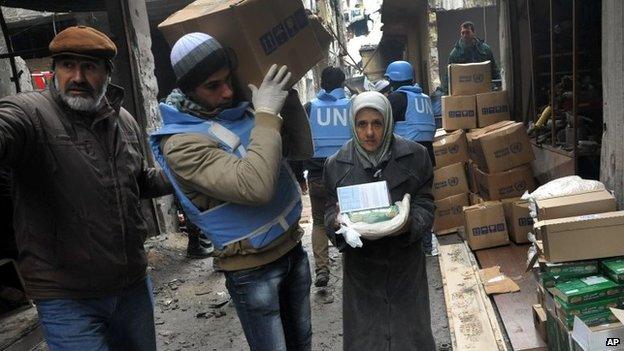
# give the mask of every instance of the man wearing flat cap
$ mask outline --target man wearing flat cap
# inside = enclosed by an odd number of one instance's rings
[[[178,86],[160,106],[164,127],[150,137],[153,153],[174,186],[179,200],[190,220],[212,241],[215,248],[213,254],[226,279],[226,286],[231,296],[251,351],[311,350],[311,327],[309,293],[311,281],[308,257],[300,242],[303,232],[298,223],[302,209],[300,188],[285,159],[307,159],[313,155],[310,128],[305,113],[299,102],[300,113],[291,113],[296,104],[290,104],[288,98],[297,99],[296,92],[287,89],[291,75],[286,67],[274,65],[268,70],[260,87],[249,86],[252,92],[252,104],[240,96],[241,91],[232,85],[232,77],[236,68],[226,51],[217,40],[205,33],[189,33],[180,38],[171,49],[171,60]]]
[[[147,226],[141,212],[140,200],[170,193],[172,188],[160,170],[146,167],[141,141],[142,135],[135,120],[121,105],[124,90],[109,83],[116,50],[115,44],[104,34],[92,28],[81,26],[64,29],[48,45],[53,58],[54,83],[47,91],[22,93],[0,100],[0,162],[12,169],[12,193],[15,209],[14,223],[19,254],[18,262],[28,295],[35,301],[48,345],[51,350],[155,350],[152,285],[146,271],[146,255],[142,244],[147,234]]]

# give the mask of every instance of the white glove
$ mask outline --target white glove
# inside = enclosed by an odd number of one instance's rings
[[[265,76],[259,88],[252,84],[247,85],[252,93],[252,102],[256,112],[263,112],[277,115],[281,110],[288,95],[287,90],[284,90],[291,76],[291,74],[285,65],[278,70],[276,64],[273,64]]]
[[[354,248],[363,246],[363,244],[360,238],[361,235],[358,232],[351,228],[343,225],[341,225],[340,229],[336,231],[336,234],[342,234],[345,239],[346,243],[350,246]]]

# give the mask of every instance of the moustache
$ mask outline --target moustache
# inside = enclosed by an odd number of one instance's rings
[[[69,82],[65,88],[66,92],[70,90],[76,90],[88,92],[89,94],[93,95],[95,89],[88,83],[86,82],[83,83]]]

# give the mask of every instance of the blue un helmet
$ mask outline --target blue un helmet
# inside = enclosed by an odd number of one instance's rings
[[[412,65],[406,61],[395,61],[390,63],[387,68],[384,77],[388,78],[389,80],[394,82],[411,81],[414,79],[414,71]]]

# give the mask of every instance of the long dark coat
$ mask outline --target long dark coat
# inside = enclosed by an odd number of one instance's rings
[[[395,135],[389,160],[382,163],[378,169],[364,168],[356,153],[353,139],[344,145],[339,152],[326,161],[324,173],[324,180],[328,198],[325,215],[325,224],[330,240],[343,252],[343,320],[343,350],[374,351],[394,350],[417,351],[435,351],[434,342],[431,331],[429,302],[425,260],[421,245],[421,236],[430,234],[435,208],[431,191],[433,176],[432,166],[426,148],[414,142],[406,140]],[[393,203],[401,200],[406,192],[411,195],[410,225],[408,231],[402,234],[373,241],[363,240],[363,247],[354,249],[345,244],[342,235],[335,235],[333,224],[336,217],[336,187],[372,182],[386,179]]]

